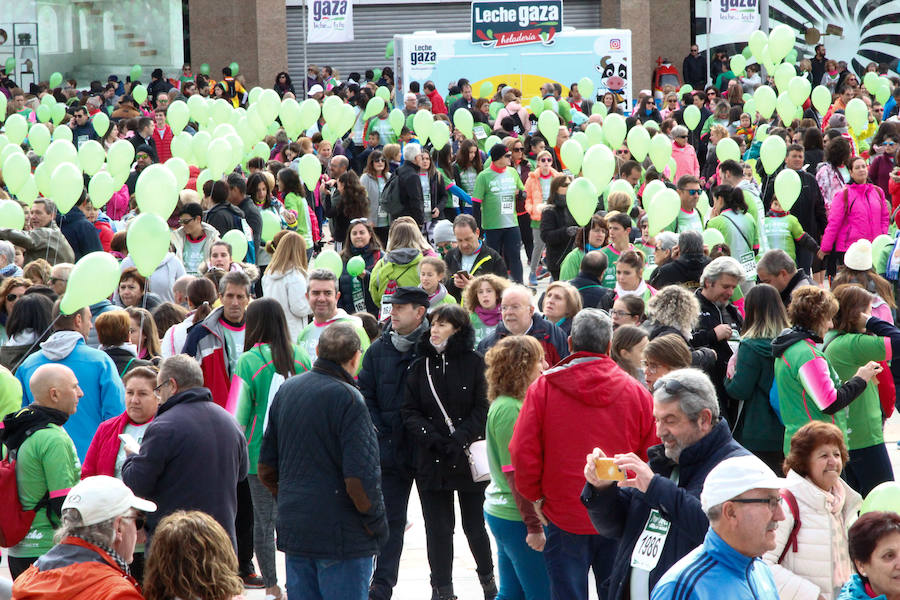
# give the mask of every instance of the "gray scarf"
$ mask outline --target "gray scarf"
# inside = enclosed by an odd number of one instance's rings
[[[410,350],[428,328],[428,320],[424,320],[414,331],[406,335],[402,335],[392,329],[390,332],[391,342],[393,345],[399,352],[404,353]]]

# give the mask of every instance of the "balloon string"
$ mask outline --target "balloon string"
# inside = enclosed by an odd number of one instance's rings
[[[149,276],[146,281],[145,290],[142,299],[142,308],[140,322],[140,330],[138,339],[137,350],[137,358],[140,358],[141,352],[141,343],[144,336],[143,333],[143,329],[144,317],[146,310],[147,295],[151,292],[149,291],[150,281]]]
[[[63,315],[61,311],[51,322],[41,335],[37,337],[27,350],[10,371],[14,374],[17,369],[31,353],[34,348],[39,344],[44,337],[54,326],[57,320]]]

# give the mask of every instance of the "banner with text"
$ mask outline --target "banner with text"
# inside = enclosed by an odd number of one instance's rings
[[[471,7],[471,43],[499,47],[532,43],[552,44],[556,34],[562,30],[563,22],[563,13],[562,0],[473,0]]]
[[[758,0],[711,0],[709,4],[710,16],[710,32],[716,36],[728,36],[731,42],[744,42],[748,40],[751,33],[759,28],[760,17],[759,12]]]
[[[332,43],[354,41],[353,21],[352,0],[306,0],[308,19],[308,43]]]

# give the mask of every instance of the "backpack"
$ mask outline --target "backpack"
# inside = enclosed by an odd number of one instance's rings
[[[789,549],[795,553],[798,552],[798,544],[797,540],[798,532],[801,526],[801,522],[799,512],[799,507],[796,499],[790,490],[786,489],[782,489],[780,494],[787,504],[791,512],[794,522],[792,529],[777,562],[781,565]]]
[[[382,191],[380,197],[380,203],[385,212],[393,219],[401,214],[404,208],[400,198],[400,194],[399,177],[395,176],[387,180],[385,187]]]
[[[14,546],[23,540],[30,530],[37,511],[46,507],[49,511],[49,491],[32,510],[27,510],[23,508],[19,499],[16,474],[16,451],[12,450],[0,462],[0,506],[5,507],[0,513],[0,547],[10,547]],[[26,432],[26,439],[37,431],[46,428],[46,426],[38,426]]]

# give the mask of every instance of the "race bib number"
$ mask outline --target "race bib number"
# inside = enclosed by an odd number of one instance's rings
[[[514,213],[514,198],[510,197],[505,197],[501,199],[501,214],[508,214],[510,215]]]
[[[656,566],[661,556],[667,535],[671,525],[669,521],[662,517],[658,510],[652,510],[643,530],[635,545],[631,559],[631,567],[651,572]]]
[[[744,271],[746,279],[754,282],[756,278],[756,262],[754,253],[751,251],[740,255],[739,261]]]
[[[480,126],[473,128],[474,137],[478,140],[482,140],[487,139],[488,135],[484,128]]]

